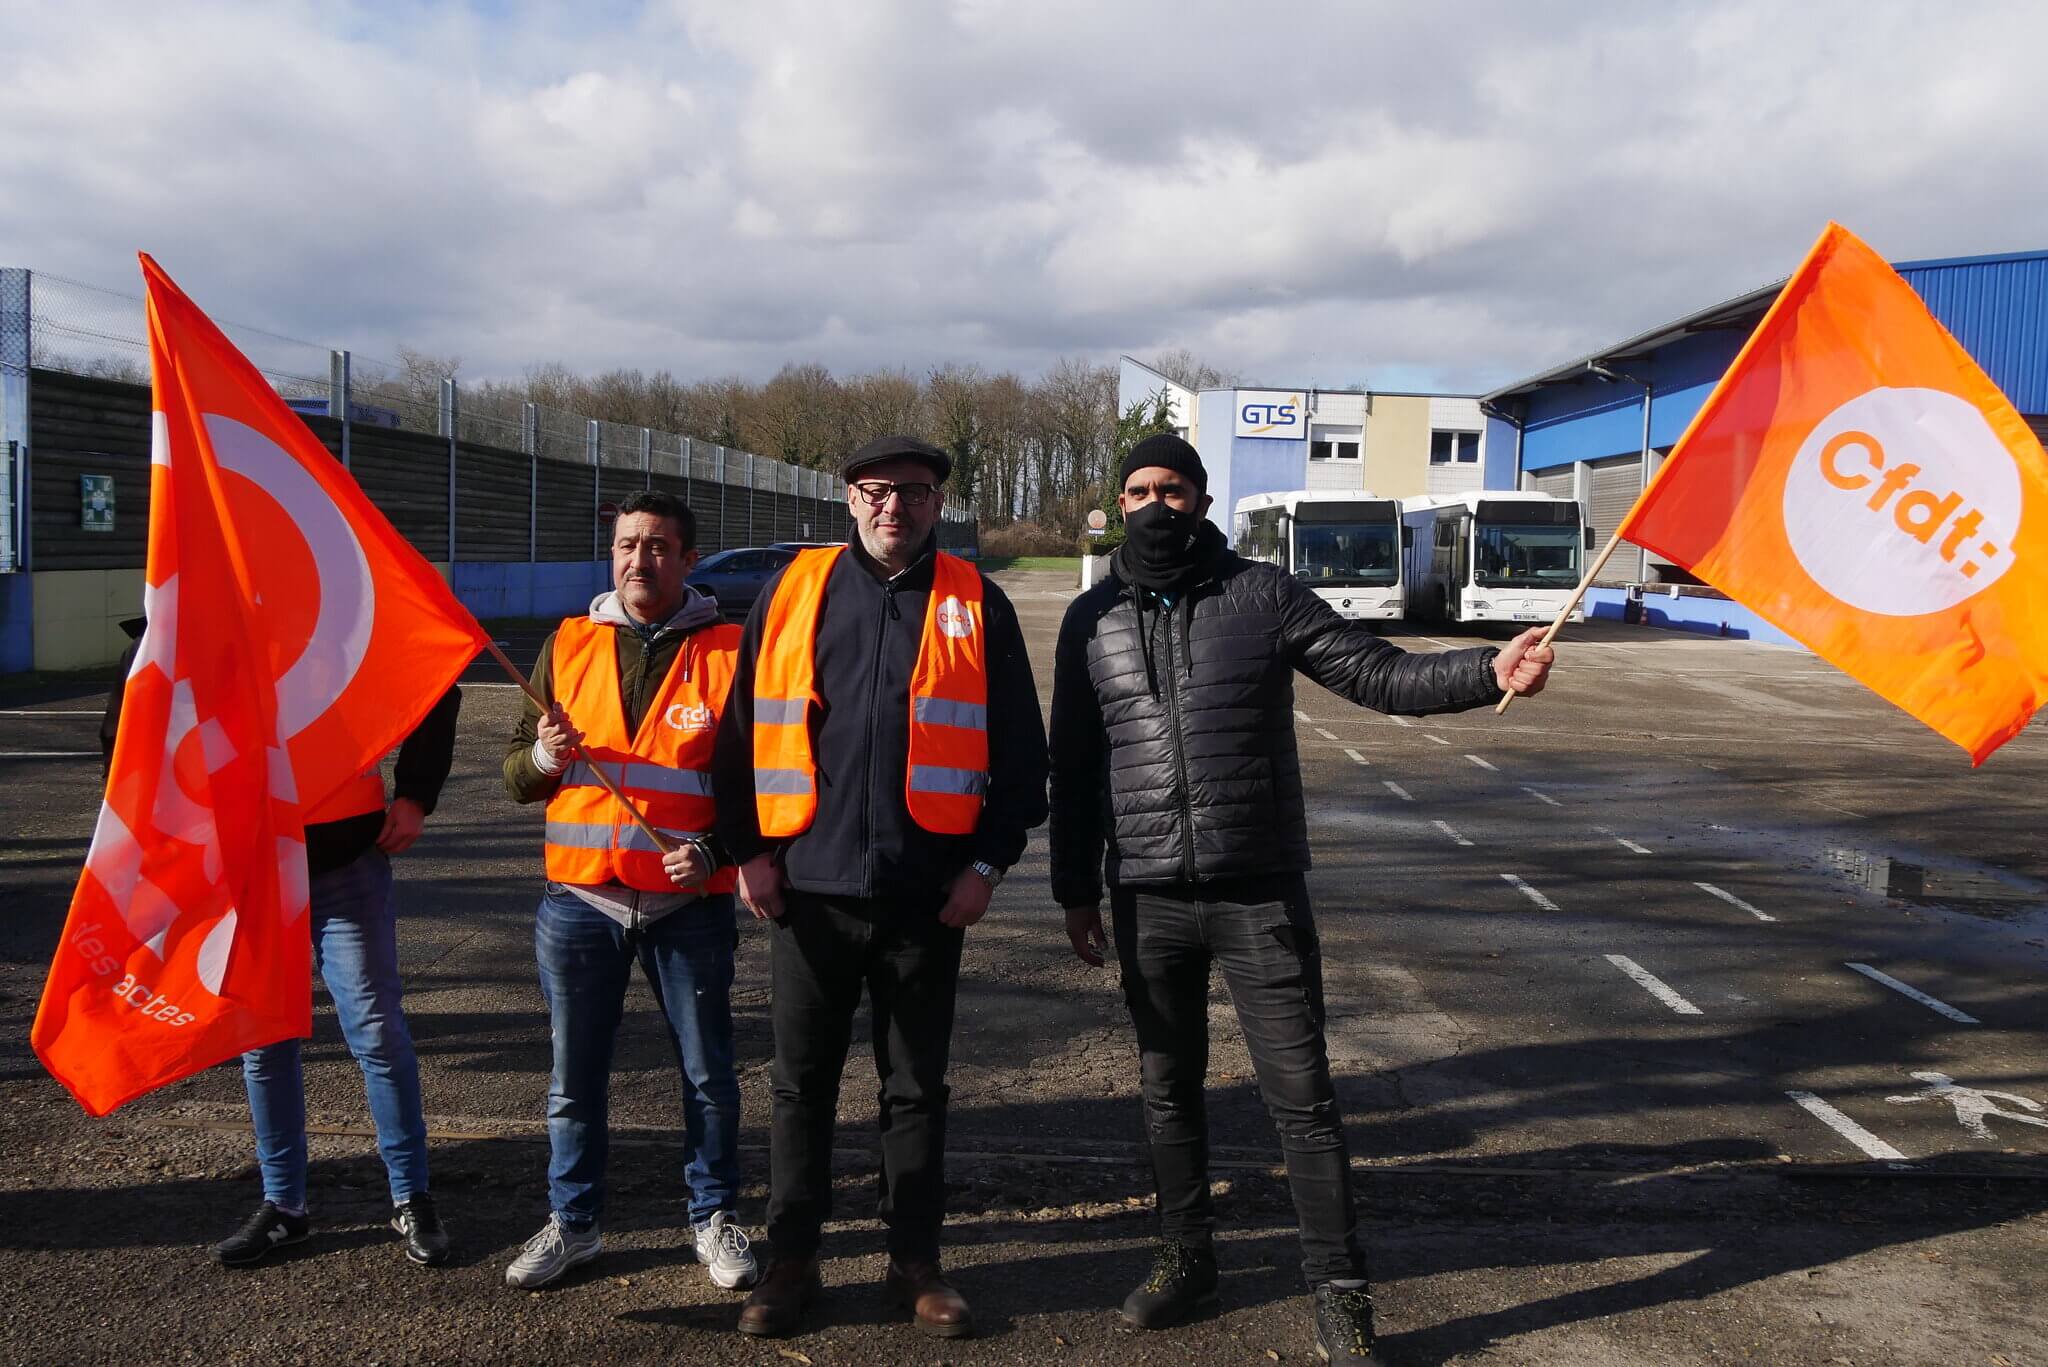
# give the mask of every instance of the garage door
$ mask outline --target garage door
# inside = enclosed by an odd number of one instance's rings
[[[1574,466],[1568,465],[1555,469],[1530,473],[1528,489],[1568,500],[1574,493]]]
[[[1630,454],[1589,462],[1589,512],[1597,546],[1603,546],[1632,506],[1641,490],[1639,454]],[[1619,583],[1641,580],[1643,571],[1641,552],[1625,545],[1609,559],[1600,576],[1601,583]]]

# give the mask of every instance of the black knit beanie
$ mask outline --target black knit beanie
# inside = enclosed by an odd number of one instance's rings
[[[1170,469],[1185,476],[1193,482],[1199,492],[1207,493],[1207,472],[1196,449],[1183,438],[1168,432],[1145,437],[1132,448],[1122,463],[1118,478],[1119,492],[1134,471],[1154,467]]]

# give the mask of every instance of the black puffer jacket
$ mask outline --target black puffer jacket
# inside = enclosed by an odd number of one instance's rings
[[[1310,861],[1293,713],[1294,670],[1359,704],[1382,712],[1419,715],[1468,709],[1498,699],[1491,647],[1430,654],[1405,652],[1338,614],[1285,571],[1224,552],[1213,576],[1168,605],[1112,574],[1072,602],[1057,643],[1050,734],[1052,885],[1062,907],[1099,902],[1105,868],[1112,885],[1173,883],[1306,870]]]

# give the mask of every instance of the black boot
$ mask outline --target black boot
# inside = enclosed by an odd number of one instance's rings
[[[395,1206],[391,1227],[403,1235],[406,1255],[413,1262],[429,1266],[440,1265],[449,1257],[450,1239],[438,1215],[431,1196],[422,1192]]]
[[[1380,1360],[1373,1356],[1375,1334],[1373,1308],[1369,1291],[1365,1286],[1347,1290],[1325,1282],[1313,1289],[1313,1322],[1318,1356],[1325,1362],[1360,1364],[1378,1367]]]
[[[1128,1296],[1121,1309],[1122,1318],[1133,1326],[1150,1330],[1168,1328],[1189,1318],[1198,1308],[1215,1301],[1218,1281],[1217,1266],[1212,1251],[1167,1238],[1156,1249],[1154,1266],[1148,1279]]]

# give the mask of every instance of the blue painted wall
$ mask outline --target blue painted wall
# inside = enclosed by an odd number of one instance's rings
[[[1727,600],[1690,596],[1675,598],[1651,590],[1645,594],[1643,625],[1796,647],[1804,651],[1806,647],[1739,603]],[[1626,595],[1623,589],[1593,588],[1586,595],[1586,610],[1591,618],[1622,621]]]
[[[0,573],[0,674],[24,672],[33,669],[33,598],[31,573]]]
[[[1900,264],[1900,273],[1925,299],[1931,311],[1956,337],[2024,414],[2048,413],[2048,251],[2003,257]],[[1641,391],[1635,385],[1603,381],[1590,374],[1577,383],[1547,386],[1530,397],[1521,468],[1531,471],[1641,450]],[[1621,368],[1652,385],[1651,445],[1666,449],[1677,441],[1749,335],[1742,330],[1716,330],[1687,336]]]

